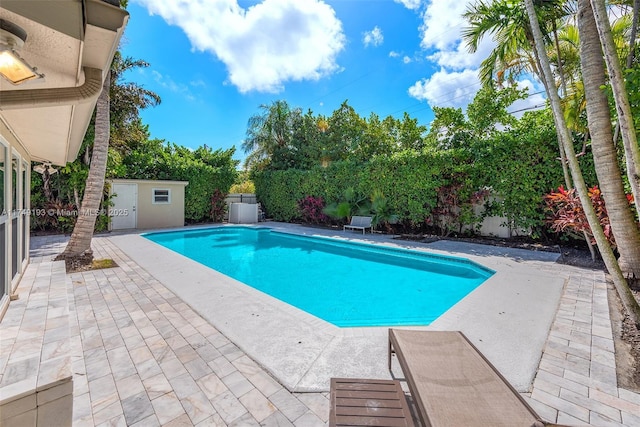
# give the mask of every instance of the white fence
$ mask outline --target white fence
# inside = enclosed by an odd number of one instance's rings
[[[257,199],[255,194],[249,193],[229,193],[225,199],[225,202],[227,206],[226,212],[224,218],[225,221],[229,221],[230,217],[229,214],[231,210],[230,207],[232,203],[238,203],[257,204]]]
[[[241,203],[256,204],[257,202],[256,195],[251,193],[229,193],[225,199],[225,202],[229,205],[232,203]]]
[[[490,217],[485,217],[477,231],[482,236],[490,236],[502,238],[509,238],[517,236],[526,236],[530,235],[530,230],[521,229],[517,229],[507,226],[509,218],[496,216],[492,216]],[[484,203],[474,204],[473,211],[474,209],[474,214],[480,216],[484,211]],[[500,198],[495,196],[489,196],[491,202],[501,202]]]

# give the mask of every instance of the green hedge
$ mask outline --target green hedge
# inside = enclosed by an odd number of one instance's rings
[[[353,187],[358,194],[371,195],[375,189],[382,192],[402,219],[414,224],[422,223],[430,214],[437,201],[437,188],[450,182],[452,173],[463,173],[469,167],[464,163],[452,166],[451,157],[442,153],[422,154],[405,152],[389,157],[378,157],[365,164],[347,161],[334,163],[325,168],[319,167],[308,170],[260,171],[253,174],[257,197],[263,204],[270,217],[282,221],[289,221],[301,218],[296,202],[306,196],[323,197],[327,202],[338,201],[346,188]]]
[[[402,221],[417,227],[431,216],[438,202],[438,188],[450,185],[459,186],[458,195],[461,201],[468,201],[476,191],[489,187],[503,200],[492,209],[492,214],[506,217],[510,226],[529,229],[543,226],[545,216],[542,204],[542,196],[563,183],[561,166],[557,158],[557,143],[552,125],[542,128],[525,123],[522,127],[508,132],[502,132],[480,146],[421,153],[411,151],[403,152],[387,157],[375,157],[365,164],[346,161],[334,163],[325,168],[319,166],[308,170],[267,170],[254,172],[252,178],[255,184],[257,197],[263,204],[270,217],[280,221],[291,221],[301,218],[296,202],[306,196],[323,197],[327,203],[338,201],[346,188],[353,187],[359,194],[370,195],[375,190],[381,190]],[[464,218],[463,223],[474,226],[481,218]]]

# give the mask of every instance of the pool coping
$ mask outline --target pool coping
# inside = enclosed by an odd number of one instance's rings
[[[110,239],[138,264],[175,293],[292,391],[327,391],[330,377],[390,378],[386,363],[387,327],[339,328],[176,253],[136,234],[113,235]],[[440,241],[429,244],[392,240],[392,236],[376,234],[364,235],[340,231],[310,228],[297,225],[270,222],[262,225],[278,231],[356,241],[467,258],[495,271],[493,276],[427,327],[415,327],[411,329],[462,330],[519,391],[529,391],[546,339],[558,306],[565,279],[552,270],[558,254]]]
[[[395,246],[317,236],[311,236],[277,230],[267,227],[250,227],[239,225],[228,225],[224,227],[214,227],[165,232],[144,232],[142,236],[160,245],[217,271],[287,304],[332,324],[339,328],[408,327],[425,324],[433,321],[494,274],[494,270],[467,258],[408,249]],[[230,263],[237,264],[239,252],[229,256],[223,254],[221,259],[211,258],[229,246],[229,234],[213,235],[214,231],[223,229],[235,234],[239,230],[254,232],[246,236],[250,239],[241,245],[252,245],[253,239],[261,239],[255,234],[273,236],[278,241],[268,241],[268,250],[275,244],[304,245],[303,254],[310,248],[357,261],[368,258],[371,254],[378,256],[377,263],[384,262],[382,258],[389,258],[389,266],[415,268],[429,274],[443,275],[444,279],[425,277],[412,283],[429,284],[426,288],[417,291],[424,292],[402,300],[395,300],[398,305],[389,305],[393,296],[389,286],[380,287],[380,295],[375,290],[371,293],[371,286],[392,283],[397,275],[390,275],[384,283],[375,275],[371,276],[370,268],[357,267],[368,275],[366,282],[358,281],[363,290],[373,295],[381,310],[400,307],[404,304],[411,304],[415,299],[436,298],[437,294],[430,290],[428,286],[437,286],[451,287],[450,281],[458,281],[455,286],[462,288],[438,306],[436,312],[429,312],[426,308],[418,312],[416,307],[409,313],[398,309],[396,317],[376,317],[377,312],[363,313],[361,318],[350,319],[348,311],[336,310],[348,316],[344,319],[337,313],[332,319],[318,314],[328,305],[339,305],[343,300],[342,291],[360,279],[334,271],[329,275],[317,271],[326,263],[333,264],[333,259],[322,262],[313,261],[301,271],[297,261],[287,255],[278,258],[269,251],[262,254],[264,272],[252,267],[247,269],[260,275],[267,286],[262,288],[260,281],[253,278],[245,282],[238,271],[228,267]],[[309,307],[294,296],[303,287],[314,290],[308,297],[315,301],[314,307]],[[223,239],[221,248],[215,247],[211,256],[202,250],[210,238]],[[289,269],[296,269],[292,276],[296,281],[284,288],[279,287],[280,279],[287,280],[280,273]],[[180,232],[179,238],[183,236],[190,242],[174,241],[175,237],[162,238]],[[408,284],[405,278],[402,283],[394,283],[394,288]],[[286,289],[290,294],[279,293],[278,289]],[[308,277],[309,283],[299,286],[300,281],[306,281]],[[363,302],[360,297],[353,302],[357,304]],[[452,273],[448,277],[442,269]],[[256,262],[252,255],[249,262]],[[274,293],[267,290],[277,288]],[[336,247],[339,252],[332,252]]]

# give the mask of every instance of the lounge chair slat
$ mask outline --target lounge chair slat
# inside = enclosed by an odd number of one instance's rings
[[[337,427],[348,426],[374,426],[397,427],[406,427],[415,425],[413,424],[407,424],[406,419],[396,418],[387,418],[354,416],[340,416],[336,424],[330,424]]]
[[[376,399],[397,399],[397,395],[386,391],[380,391],[380,392],[369,390],[362,391],[350,390],[336,390],[336,396],[340,398],[353,398]]]
[[[336,426],[371,426],[394,427],[404,427],[408,426],[404,419],[394,418],[383,418],[375,417],[369,418],[358,416],[348,417],[344,416],[346,417],[341,417]]]
[[[377,407],[398,408],[402,408],[403,406],[397,398],[395,399],[376,399],[375,403]],[[362,406],[368,404],[361,398],[348,398],[344,397],[346,398],[341,398],[340,403],[341,406]],[[367,400],[372,400],[370,399],[364,399]]]
[[[338,406],[336,409],[336,416],[373,416],[393,418],[403,418],[403,414],[402,409],[394,408],[388,408],[373,406],[361,407],[363,406]],[[378,403],[371,400],[370,405],[375,405]]]
[[[362,390],[387,391],[395,392],[395,386],[392,384],[385,384],[375,383],[371,384],[347,383],[341,383],[337,386],[339,390],[351,390],[349,389]]]
[[[365,383],[362,379],[355,378],[334,378],[334,385],[339,388],[342,388],[350,386],[361,387],[366,387],[375,385],[377,387],[386,386],[390,386],[395,388],[395,384],[391,381],[387,380],[367,379]]]

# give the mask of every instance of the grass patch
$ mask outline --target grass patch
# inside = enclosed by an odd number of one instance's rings
[[[74,258],[69,258],[65,259],[66,272],[70,273],[87,271],[96,270],[109,268],[113,268],[119,266],[111,259],[99,259],[90,261],[83,257],[78,257]]]
[[[93,260],[91,266],[92,270],[109,268],[113,268],[119,266],[111,259],[101,259],[97,260]]]

